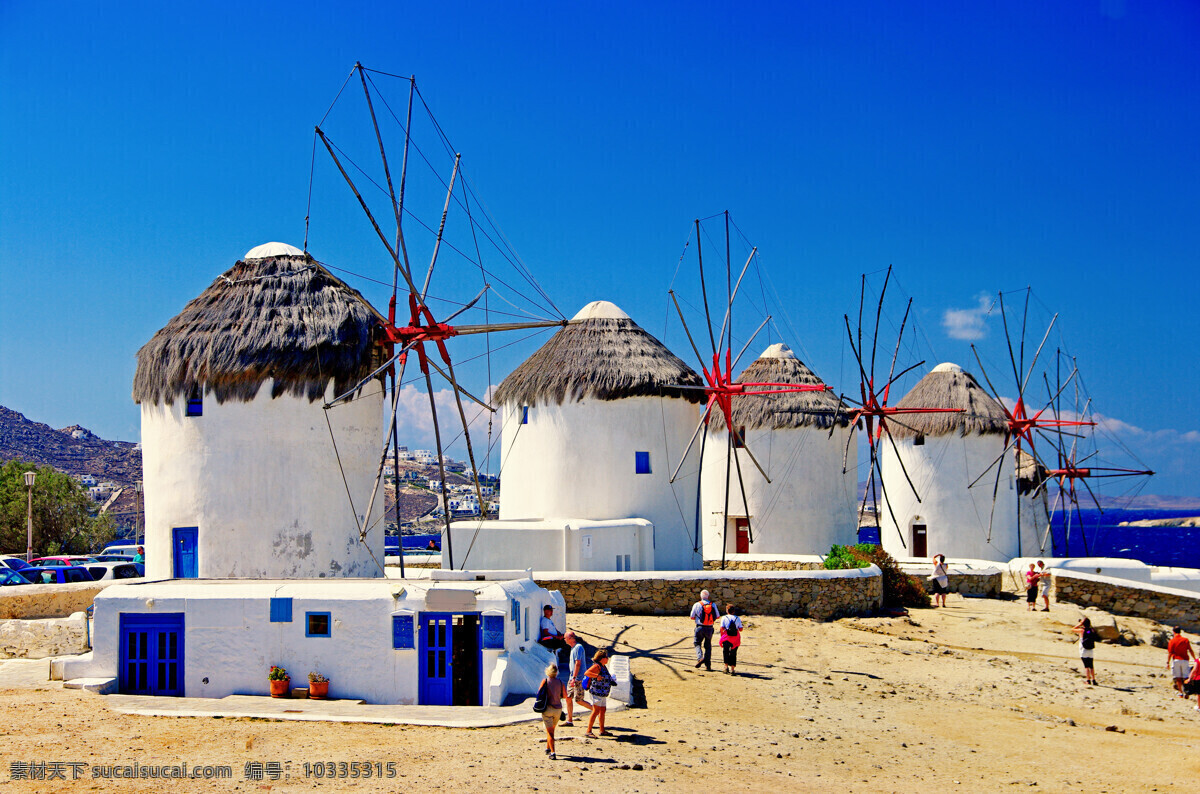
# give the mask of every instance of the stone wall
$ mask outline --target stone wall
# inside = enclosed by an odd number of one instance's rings
[[[1052,573],[1052,592],[1057,602],[1100,608],[1112,614],[1147,618],[1162,623],[1182,626],[1188,631],[1200,631],[1200,596],[1192,592],[1073,571],[1065,572],[1058,569],[1050,569]]]
[[[84,612],[77,612],[69,617],[37,620],[0,620],[0,658],[15,658],[38,659],[54,656],[83,653],[88,651],[86,617]]]
[[[808,570],[820,570],[824,569],[823,563],[818,560],[786,559],[736,559],[730,558],[725,561],[724,570],[757,571]],[[704,570],[714,571],[722,569],[722,564],[720,560],[706,560],[704,564]]]
[[[991,597],[999,597],[1004,588],[1004,574],[999,568],[966,569],[950,566],[948,571],[949,589],[951,593]],[[932,595],[932,583],[928,578],[932,572],[932,565],[906,565],[900,566],[903,572],[920,580],[926,591]]]
[[[101,582],[89,582],[62,584],[37,584],[0,587],[0,619],[35,619],[65,617],[87,609],[93,602],[95,595],[110,584],[125,580],[110,580]]]
[[[609,608],[618,613],[687,615],[702,589],[707,589],[718,604],[735,603],[746,614],[808,617],[819,620],[870,613],[880,607],[882,596],[882,580],[880,570],[873,565],[865,569],[833,571],[752,572],[748,571],[700,572],[637,572],[625,574],[535,573],[534,580],[543,587],[561,592],[570,611],[582,611]]]

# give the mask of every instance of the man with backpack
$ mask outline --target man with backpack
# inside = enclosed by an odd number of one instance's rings
[[[705,589],[700,592],[700,600],[693,605],[690,615],[695,624],[694,635],[694,643],[697,661],[695,665],[697,669],[704,665],[711,672],[712,639],[714,631],[714,624],[720,619],[721,615],[717,605],[711,601],[709,591]]]

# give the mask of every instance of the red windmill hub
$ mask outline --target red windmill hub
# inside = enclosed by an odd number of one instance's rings
[[[445,344],[445,340],[458,335],[458,329],[446,323],[437,323],[427,306],[419,302],[415,294],[409,294],[410,317],[408,325],[401,327],[396,326],[396,300],[394,296],[389,304],[389,319],[383,330],[388,348],[389,359],[394,353],[394,346],[398,344],[403,348],[416,349],[422,373],[428,374],[428,359],[424,344],[428,342],[436,344],[441,359],[449,366],[451,362],[450,356]],[[407,349],[398,357],[402,370],[407,358]]]
[[[735,382],[732,378],[732,352],[726,349],[724,366],[722,370],[719,352],[713,356],[713,366],[711,370],[701,365],[702,373],[708,385],[705,390],[707,397],[706,407],[704,413],[704,424],[708,425],[714,405],[720,410],[725,419],[727,428],[740,437],[740,433],[736,430],[732,414],[733,397],[772,395],[780,394],[831,391],[831,388],[823,384],[798,384],[767,382]]]

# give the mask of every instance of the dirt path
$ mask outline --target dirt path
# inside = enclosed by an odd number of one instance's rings
[[[1200,712],[1172,696],[1161,649],[1102,645],[1097,650],[1098,687],[1084,687],[1067,629],[1078,618],[1075,610],[1028,614],[1021,603],[952,598],[948,609],[915,611],[910,618],[854,619],[822,624],[796,619],[748,618],[737,678],[718,673],[695,672],[687,619],[571,614],[569,623],[591,641],[628,653],[648,706],[613,715],[614,739],[585,740],[582,727],[560,730],[557,762],[543,755],[538,724],[475,730],[189,718],[142,718],[112,714],[100,697],[47,684],[32,690],[5,690],[0,705],[0,780],[9,782],[15,762],[83,762],[81,779],[53,782],[11,781],[7,790],[157,791],[163,781],[91,779],[99,764],[228,765],[233,778],[222,781],[187,780],[169,783],[171,791],[446,790],[697,791],[701,790],[854,791],[996,790],[1036,784],[1039,791],[1152,791],[1195,786],[1200,742]],[[397,762],[392,780],[317,777],[317,764],[360,762],[385,764]],[[286,763],[287,780],[246,779],[246,764]]]

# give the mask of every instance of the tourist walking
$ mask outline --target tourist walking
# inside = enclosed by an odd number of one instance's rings
[[[1097,635],[1092,626],[1089,618],[1084,617],[1071,630],[1079,635],[1079,650],[1081,661],[1084,667],[1087,685],[1096,685],[1094,666],[1094,648]]]
[[[563,684],[558,678],[558,668],[557,664],[552,663],[545,668],[545,677],[539,688],[536,704],[541,705],[544,697],[545,708],[542,712],[542,717],[547,736],[546,741],[546,753],[552,760],[556,760],[555,747],[555,730],[562,714],[562,700],[565,694],[565,688]]]
[[[573,727],[573,714],[576,704],[584,710],[591,711],[592,707],[584,698],[585,691],[582,686],[582,681],[584,674],[585,648],[573,631],[568,631],[565,635],[565,641],[571,648],[568,665],[568,681],[566,687],[566,720],[561,724],[566,727]]]
[[[695,665],[697,669],[704,665],[711,673],[712,638],[714,631],[714,625],[720,618],[720,612],[716,604],[711,601],[709,592],[706,588],[700,592],[700,600],[693,605],[690,614],[695,623],[694,634],[694,644],[697,661]]]
[[[738,614],[739,610],[734,604],[727,604],[725,614],[721,619],[719,640],[722,650],[726,674],[736,675],[737,653],[742,640],[743,624]]]
[[[1181,626],[1173,626],[1173,635],[1167,644],[1167,666],[1171,673],[1174,687],[1180,698],[1185,698],[1184,681],[1190,677],[1191,673],[1189,659],[1196,660],[1196,655],[1188,638],[1182,634]]]
[[[940,605],[942,607],[946,607],[946,596],[949,591],[948,586],[949,582],[948,575],[948,571],[944,555],[938,554],[932,558],[934,564],[932,573],[930,577],[934,594],[935,608]]]
[[[1197,696],[1197,702],[1194,710],[1200,711],[1200,658],[1196,662],[1192,667],[1191,675],[1184,683],[1183,688],[1185,697],[1193,694]]]
[[[1027,611],[1035,611],[1038,587],[1040,576],[1035,569],[1035,563],[1029,563],[1029,567],[1025,574],[1025,581],[1027,604]]]
[[[607,736],[611,734],[605,729],[605,718],[607,707],[607,698],[612,686],[616,684],[616,679],[609,672],[606,665],[608,658],[607,652],[602,649],[597,651],[593,657],[594,664],[587,670],[586,675],[589,680],[588,690],[592,696],[592,707],[585,736],[592,738],[597,738],[593,731],[593,727],[598,719],[599,727],[599,736]]]
[[[1049,603],[1050,588],[1052,581],[1052,577],[1050,572],[1045,566],[1044,561],[1038,560],[1037,565],[1039,575],[1038,584],[1039,593],[1043,601],[1043,607],[1041,611],[1050,612]]]

